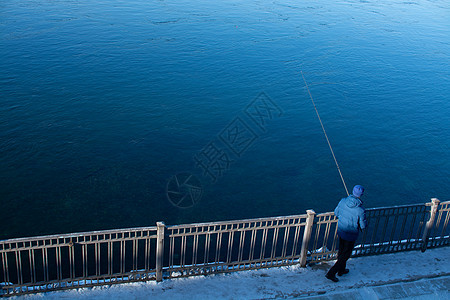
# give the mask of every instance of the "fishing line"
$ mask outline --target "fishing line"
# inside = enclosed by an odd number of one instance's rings
[[[321,119],[319,113],[312,96],[305,78],[302,71],[301,70],[301,74],[303,79],[309,95],[312,103],[316,112],[318,118],[325,136],[330,150],[336,165],[338,171],[345,189],[348,196],[349,194],[349,193],[344,179],[338,163],[333,150],[325,129]]]

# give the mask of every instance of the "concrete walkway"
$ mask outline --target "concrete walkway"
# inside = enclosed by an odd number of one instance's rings
[[[365,299],[369,300],[374,299],[450,299],[450,274],[446,276],[439,276],[432,278],[424,278],[413,281],[407,281],[389,284],[368,286],[357,288],[350,288],[345,291],[338,291],[315,296],[311,295],[310,296],[306,295],[302,297],[295,297],[298,299],[306,298],[311,299],[333,299],[342,300]]]
[[[153,282],[143,282],[45,293],[24,296],[19,298],[72,299],[169,299],[192,300],[203,299],[302,299],[308,297],[315,299],[436,299],[450,299],[450,246],[433,249],[429,249],[424,253],[417,251],[412,251],[355,258],[351,258],[347,265],[351,272],[341,277],[339,282],[335,283],[325,278],[326,271],[333,265],[333,261],[320,263],[302,268],[298,266],[282,267],[204,276],[198,276],[168,280],[159,283]]]

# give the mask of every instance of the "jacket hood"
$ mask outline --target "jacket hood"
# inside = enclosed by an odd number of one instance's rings
[[[352,195],[351,195],[345,199],[345,204],[350,208],[356,207],[362,205],[362,201],[354,196]]]
[[[355,197],[359,198],[363,195],[364,191],[364,187],[360,185],[355,185],[353,189],[352,193]]]

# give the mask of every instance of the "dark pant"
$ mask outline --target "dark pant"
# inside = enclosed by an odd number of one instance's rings
[[[355,241],[348,241],[341,238],[339,238],[339,248],[338,252],[337,261],[333,267],[328,271],[328,275],[335,276],[336,273],[342,272],[345,270],[347,261],[350,257],[355,244]]]

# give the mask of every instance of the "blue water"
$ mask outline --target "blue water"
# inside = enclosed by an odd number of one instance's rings
[[[201,1],[7,0],[0,3],[0,223],[0,238],[137,226],[152,226],[158,220],[170,224],[304,213],[310,207],[318,212],[331,211],[345,192],[301,75],[303,71],[328,133],[347,185],[361,184],[366,187],[365,206],[372,207],[427,202],[432,196],[444,200],[450,199],[450,5],[446,0],[408,2],[387,0],[351,1]],[[213,182],[195,160],[211,142],[231,160]],[[192,205],[173,204],[171,178],[178,173],[192,174],[202,195],[192,196]],[[237,156],[220,139],[222,133],[230,133],[237,117],[246,125],[253,142],[239,144],[245,149]],[[263,129],[245,113],[261,93],[269,97],[273,115],[267,114]]]

